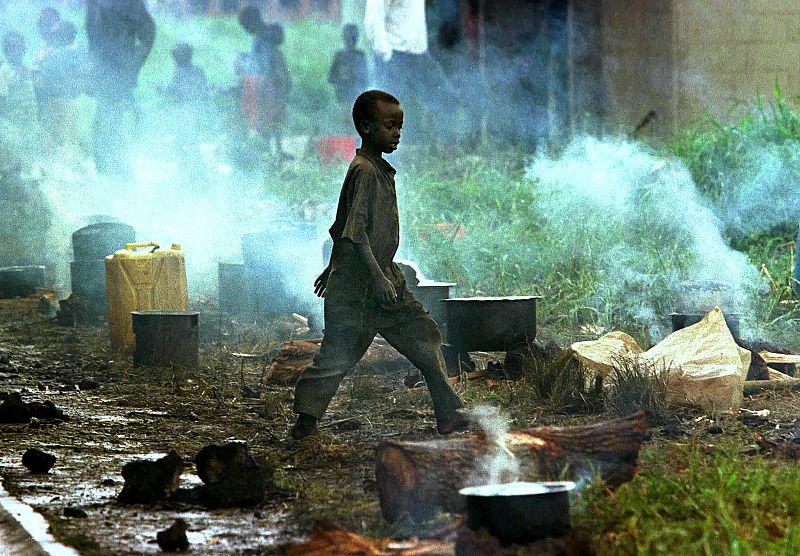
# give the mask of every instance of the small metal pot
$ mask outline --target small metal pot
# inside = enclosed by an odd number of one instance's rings
[[[32,265],[30,266],[16,266],[0,268],[0,299],[9,299],[17,297],[24,297],[33,294],[37,288],[43,288],[45,285],[45,266]]]
[[[571,526],[569,492],[575,488],[575,483],[567,481],[557,482],[519,482],[463,488],[458,492],[467,499],[467,527],[473,530],[485,529],[504,545],[529,543],[543,538],[563,536],[571,530]]]
[[[515,346],[532,342],[536,336],[536,304],[541,296],[511,296],[503,297],[452,298],[444,300],[447,318],[447,337],[450,344],[462,351],[506,351]]]
[[[689,314],[676,312],[670,314],[673,332],[677,331],[700,322],[706,315],[705,313],[699,313]],[[725,313],[724,318],[729,329],[734,339],[740,338],[740,315],[733,313]]]

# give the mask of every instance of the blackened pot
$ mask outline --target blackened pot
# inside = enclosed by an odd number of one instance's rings
[[[700,322],[707,314],[701,313],[695,314],[675,313],[670,314],[673,332],[677,331]],[[723,314],[728,328],[735,339],[740,338],[740,315],[733,313]]]
[[[532,342],[536,336],[536,305],[541,296],[512,296],[508,297],[483,297],[447,299],[443,302],[446,308],[447,336],[449,343],[462,351],[506,351],[515,346]]]
[[[33,266],[16,266],[0,268],[0,299],[8,299],[18,297],[23,297],[34,294],[37,288],[43,288],[45,285],[45,266],[31,265]]]
[[[485,529],[504,545],[524,544],[548,537],[559,537],[568,533],[571,529],[569,492],[575,488],[575,483],[567,481],[558,482],[520,482],[464,488],[458,492],[467,499],[467,527],[473,530]]]

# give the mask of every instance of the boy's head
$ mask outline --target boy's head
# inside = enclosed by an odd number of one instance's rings
[[[52,41],[54,46],[59,47],[68,47],[74,44],[77,34],[77,30],[75,25],[68,21],[61,21],[52,32]]]
[[[40,12],[37,21],[37,27],[40,35],[47,40],[50,40],[52,34],[61,21],[60,13],[55,9],[51,7],[45,7]]]
[[[242,9],[238,16],[238,20],[243,29],[248,33],[253,35],[258,34],[263,30],[265,25],[261,16],[260,10],[256,6],[250,5]]]
[[[265,25],[265,33],[270,43],[275,46],[279,46],[283,44],[284,40],[284,31],[283,26],[277,23],[271,23]]]
[[[193,47],[186,43],[178,43],[171,49],[171,54],[177,66],[188,66],[192,64],[193,51]]]
[[[345,44],[348,48],[354,48],[357,44],[359,33],[358,27],[354,24],[347,24],[343,27],[342,34],[343,40]]]
[[[17,64],[21,63],[25,53],[26,49],[24,37],[19,33],[12,31],[5,34],[2,43],[3,52],[6,58],[10,63]]]
[[[403,112],[399,100],[389,93],[378,90],[370,90],[359,95],[353,106],[353,118],[356,129],[363,142],[363,146],[383,153],[390,153],[397,149],[400,139],[403,122]]]

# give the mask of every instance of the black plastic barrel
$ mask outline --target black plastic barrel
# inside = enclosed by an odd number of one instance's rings
[[[132,318],[133,330],[136,337],[136,344],[134,354],[134,366],[172,366],[188,368],[196,368],[198,363],[199,329],[199,314],[195,312],[148,311],[132,311]]]
[[[79,229],[72,234],[73,256],[74,261],[99,260],[111,255],[117,250],[124,249],[126,243],[135,243],[135,231],[133,227],[122,223],[110,222],[102,222],[89,225]]]
[[[30,266],[16,266],[0,268],[0,299],[8,299],[27,296],[35,293],[37,288],[43,288],[45,285],[45,266],[32,265]]]
[[[247,279],[244,263],[219,263],[218,268],[218,278],[219,310],[222,312],[232,316],[243,316],[251,313],[253,304]]]
[[[311,291],[313,296],[313,274],[321,272],[322,266],[319,262],[319,246],[316,240],[316,231],[313,225],[285,220],[273,221],[265,231],[242,235],[242,250],[248,287],[252,293],[256,314],[260,316],[273,316],[303,310],[304,296],[300,292]]]

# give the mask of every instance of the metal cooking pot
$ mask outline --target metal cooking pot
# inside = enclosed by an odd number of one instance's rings
[[[677,331],[700,322],[706,315],[705,313],[688,314],[675,312],[670,314],[673,332]],[[740,338],[740,315],[735,313],[725,313],[724,317],[726,324],[734,339]]]
[[[438,324],[441,334],[446,337],[446,317],[445,308],[442,301],[449,298],[451,288],[456,286],[456,283],[446,282],[439,282],[427,280],[422,280],[416,285],[408,284],[409,289],[423,306],[429,311],[430,317]]]
[[[458,492],[467,499],[467,527],[473,530],[485,529],[504,545],[529,543],[543,538],[563,536],[571,530],[569,492],[576,487],[575,482],[565,481],[557,482],[519,482],[463,488]]]
[[[29,266],[16,266],[0,268],[0,299],[8,299],[18,297],[23,297],[34,293],[37,288],[43,288],[45,285],[45,267],[38,265],[31,265]]]
[[[542,296],[512,296],[508,297],[482,297],[445,299],[444,303],[446,308],[447,336],[449,343],[462,351],[506,351],[515,346],[532,342],[536,336],[536,303]]]

